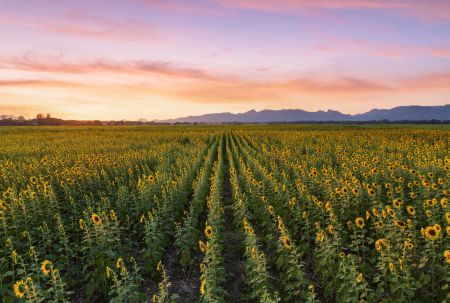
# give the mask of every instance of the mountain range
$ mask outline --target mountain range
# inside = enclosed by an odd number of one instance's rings
[[[332,110],[311,112],[298,109],[268,110],[257,111],[251,110],[247,112],[234,114],[229,112],[208,114],[197,116],[191,116],[174,119],[162,120],[157,120],[153,122],[168,123],[258,123],[281,122],[309,122],[332,121],[380,121],[384,120],[395,121],[406,121],[441,120],[450,121],[450,104],[439,106],[405,106],[395,107],[391,109],[374,109],[365,113],[352,115]]]

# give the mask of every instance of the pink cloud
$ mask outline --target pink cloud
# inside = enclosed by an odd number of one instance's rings
[[[450,20],[450,2],[446,0],[430,0],[426,1],[416,0],[208,0],[198,1],[174,0],[133,0],[138,3],[142,3],[154,8],[174,13],[210,15],[221,15],[225,14],[224,8],[231,10],[240,9],[274,13],[291,14],[299,13],[318,14],[318,11],[351,9],[360,10],[378,10],[393,14],[408,16],[427,21],[444,20]],[[333,18],[330,14],[327,18]]]
[[[321,9],[333,10],[348,9],[383,10],[389,13],[408,15],[421,19],[432,20],[433,18],[444,19],[450,19],[450,2],[446,0],[434,0],[426,1],[412,0],[408,1],[402,0],[317,0],[313,1],[307,0],[219,0],[212,0],[215,2],[229,8],[236,8],[269,12],[288,13],[303,11],[303,12]]]
[[[143,60],[117,61],[100,59],[86,62],[80,62],[76,63],[64,61],[61,56],[49,57],[36,56],[30,53],[21,56],[13,57],[6,57],[0,58],[0,68],[15,70],[23,70],[40,72],[61,73],[116,73],[142,75],[157,74],[172,77],[186,78],[208,80],[223,80],[225,76],[219,78],[203,69],[188,67],[168,61],[155,61]]]
[[[133,40],[144,39],[160,40],[163,38],[149,24],[133,20],[129,20],[118,22],[105,19],[97,16],[86,14],[78,14],[70,13],[65,15],[61,18],[52,18],[52,20],[43,20],[35,17],[29,16],[9,15],[0,13],[0,24],[7,24],[15,26],[30,28],[68,35],[75,35],[99,39],[112,40]]]

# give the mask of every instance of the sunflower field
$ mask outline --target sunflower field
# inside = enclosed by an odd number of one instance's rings
[[[450,298],[450,213],[448,203],[450,192],[450,131],[447,127],[294,125],[243,125],[236,126],[67,127],[0,128],[0,302],[215,302],[447,302]]]

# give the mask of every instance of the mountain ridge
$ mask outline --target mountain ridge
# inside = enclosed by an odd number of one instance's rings
[[[343,122],[347,121],[351,122],[358,121],[380,121],[384,120],[395,121],[408,121],[439,120],[450,121],[450,104],[445,105],[433,106],[421,106],[417,105],[405,106],[400,106],[389,109],[373,109],[367,112],[360,114],[345,114],[338,111],[329,109],[326,111],[321,110],[313,112],[300,109],[293,109],[271,110],[267,109],[259,111],[253,110],[241,113],[234,114],[230,112],[214,113],[196,116],[187,116],[174,119],[158,120],[153,121],[157,123],[259,123],[282,122],[317,122],[336,121]]]

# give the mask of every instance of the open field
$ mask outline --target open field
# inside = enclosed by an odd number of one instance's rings
[[[244,126],[229,126],[0,128],[0,302],[340,302],[443,302],[449,298],[450,238],[450,215],[448,203],[450,192],[450,134],[448,126],[273,125]]]

